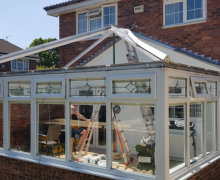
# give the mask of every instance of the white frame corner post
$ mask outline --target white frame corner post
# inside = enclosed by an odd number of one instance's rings
[[[168,106],[169,108],[168,101],[168,77],[167,73],[165,69],[161,69],[163,70],[157,72],[157,82],[156,80],[157,88],[157,94],[156,111],[155,116],[156,122],[155,120],[156,128],[156,149],[155,153],[156,173],[156,179],[160,179],[167,180],[169,179],[169,142],[168,121]]]

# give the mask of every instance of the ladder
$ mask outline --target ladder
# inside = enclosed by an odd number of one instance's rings
[[[94,106],[93,112],[90,119],[93,121],[89,122],[84,139],[83,138],[82,142],[79,142],[78,146],[80,146],[79,152],[80,156],[85,147],[85,153],[86,154],[87,154],[90,144],[94,130],[96,123],[97,125],[97,120],[99,116],[99,112],[102,105],[98,104]],[[104,93],[104,91],[102,88],[100,93],[101,97]],[[85,146],[86,142],[87,142],[86,148]]]
[[[124,132],[122,128],[121,129],[120,120],[118,120],[117,116],[114,112],[113,121],[114,127],[116,131],[116,133],[118,137],[120,145],[122,151],[122,155],[124,159],[125,165],[128,166],[128,161],[126,155],[130,155],[130,151],[128,146],[127,141],[125,138]],[[125,150],[126,148],[127,153],[125,153]],[[124,145],[125,147],[125,148],[124,150]]]
[[[152,113],[151,108],[148,106],[140,106],[140,110],[143,118],[144,121],[145,119],[146,125],[147,133],[149,136],[151,140],[155,141],[155,130],[154,121],[154,117]],[[125,44],[128,52],[127,57],[129,63],[132,63],[139,62],[138,56],[136,51],[135,47],[130,45],[130,44],[125,41]],[[144,82],[137,82],[135,83],[137,91],[141,91],[138,87],[143,87],[145,86]]]
[[[126,48],[128,52],[127,57],[129,63],[131,63],[138,62],[138,60],[139,62],[138,57],[135,47],[130,45],[130,44],[125,41]]]

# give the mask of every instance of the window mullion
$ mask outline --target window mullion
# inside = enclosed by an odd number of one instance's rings
[[[203,113],[203,117],[202,130],[203,134],[202,132],[202,145],[203,143],[202,148],[202,157],[206,157],[206,129],[207,115],[206,114],[207,110],[206,106],[207,104],[205,100],[204,104]]]
[[[185,117],[187,117],[185,123],[186,123],[185,128],[186,126],[185,131],[185,140],[186,138],[185,143],[185,162],[187,167],[191,166],[190,165],[190,128],[189,130],[190,126],[190,103],[188,100],[187,104],[186,113],[187,116]]]

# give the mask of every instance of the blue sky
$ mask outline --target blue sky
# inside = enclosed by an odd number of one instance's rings
[[[28,47],[34,39],[39,37],[46,38],[59,38],[59,18],[50,16],[49,17],[44,9],[45,6],[52,5],[62,2],[66,2],[68,0],[1,0],[0,5],[0,39],[6,39],[10,42],[24,49]]]

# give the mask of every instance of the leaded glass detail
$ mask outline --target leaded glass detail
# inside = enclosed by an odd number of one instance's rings
[[[105,84],[105,79],[78,79],[76,80],[70,80],[70,97],[73,96],[105,96],[105,89],[106,91]]]
[[[113,81],[113,90],[112,88],[113,94],[130,93],[136,93],[140,94],[143,93],[151,94],[151,80],[149,79],[146,79],[142,80],[117,80]]]
[[[37,86],[36,93],[39,94],[61,94],[62,90],[62,82],[39,82],[38,84],[37,82]]]
[[[169,96],[172,97],[186,97],[187,93],[186,95],[187,90],[186,92],[187,89],[186,84],[186,79],[178,78],[169,78]]]
[[[26,81],[28,82],[9,82],[8,85],[8,91],[9,91],[8,95],[9,97],[16,96],[30,96],[31,94],[30,82]]]
[[[206,82],[194,82],[195,89],[197,94],[208,94],[208,90],[207,87]]]

